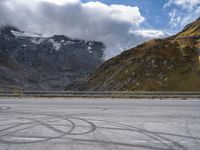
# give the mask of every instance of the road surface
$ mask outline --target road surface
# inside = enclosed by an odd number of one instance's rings
[[[149,100],[107,99],[0,99],[0,150],[200,150],[200,100]]]

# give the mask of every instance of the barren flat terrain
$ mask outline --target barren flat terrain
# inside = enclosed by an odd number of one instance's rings
[[[155,150],[199,150],[200,144],[200,100],[149,100],[117,99],[43,99],[35,99],[0,99],[0,150],[106,150],[144,150],[148,149]]]

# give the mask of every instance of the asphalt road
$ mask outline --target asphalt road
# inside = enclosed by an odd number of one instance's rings
[[[108,99],[0,99],[0,150],[149,150],[200,150],[200,100],[189,100],[185,101],[181,100],[130,100]]]

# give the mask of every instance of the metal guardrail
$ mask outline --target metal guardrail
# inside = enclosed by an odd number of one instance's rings
[[[99,98],[103,98],[107,97],[112,98],[184,98],[200,98],[200,92],[138,92],[120,91],[12,91],[2,91],[4,92],[0,92],[0,97],[84,97]]]

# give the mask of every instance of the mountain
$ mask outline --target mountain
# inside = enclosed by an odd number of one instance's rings
[[[103,43],[94,41],[87,41],[75,39],[72,39],[62,35],[57,35],[50,37],[45,37],[39,34],[31,33],[24,32],[14,27],[10,26],[2,26],[0,29],[0,89],[6,89],[4,90],[15,89],[38,90],[38,89],[47,90],[63,90],[66,85],[79,78],[85,76],[90,73],[98,66],[103,62],[103,55],[104,47]]]
[[[102,64],[94,73],[84,80],[75,82],[67,87],[66,90],[89,90],[112,91],[200,91],[200,23],[200,18],[194,22],[186,26],[183,31],[173,36],[167,38],[161,39],[157,39],[151,40],[140,45],[136,47],[126,51]]]

